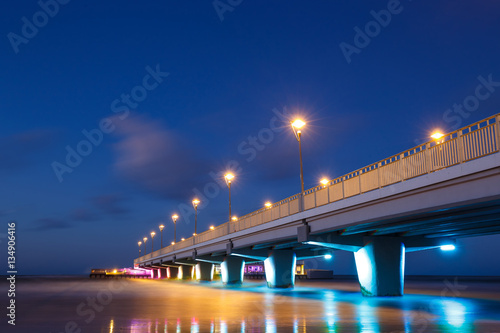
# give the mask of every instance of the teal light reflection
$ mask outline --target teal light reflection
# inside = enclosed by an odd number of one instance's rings
[[[266,316],[265,323],[265,333],[277,333],[276,323],[274,317],[275,316]]]
[[[332,333],[337,332],[337,312],[336,303],[334,299],[334,292],[332,291],[327,291],[324,291],[323,303],[324,305],[324,313],[326,325],[328,330],[327,332]]]
[[[360,333],[379,333],[380,329],[377,317],[375,313],[375,307],[366,300],[362,300],[360,304],[357,307],[357,315],[359,320],[360,326]]]

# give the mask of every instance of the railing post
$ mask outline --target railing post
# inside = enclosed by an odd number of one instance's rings
[[[380,174],[381,162],[379,162],[377,167],[378,179],[378,187],[380,190],[381,186],[381,176]]]
[[[404,165],[403,165],[405,161],[404,156],[404,154],[400,154],[402,155],[399,155],[400,159],[399,161],[400,169],[400,173],[401,181],[402,183],[405,179],[405,170]]]
[[[328,186],[326,186],[327,194],[327,202],[330,203],[330,197],[329,190],[331,185],[331,181],[330,183],[329,181]]]
[[[500,152],[500,114],[496,116],[496,133],[497,131],[496,139],[497,147],[496,147],[499,152]]]
[[[361,175],[363,171],[361,170],[359,170],[358,175],[358,180],[359,194],[362,194],[361,179]]]
[[[345,195],[344,180],[344,175],[341,179],[342,185],[342,198],[345,199]]]
[[[431,150],[430,143],[430,142],[426,144],[426,168],[427,173],[430,173],[432,169],[432,164],[431,153],[430,148]]]
[[[465,154],[463,143],[462,130],[459,130],[457,133],[458,151],[459,163],[463,163]]]

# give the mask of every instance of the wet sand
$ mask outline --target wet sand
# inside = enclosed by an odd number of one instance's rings
[[[3,319],[0,328],[1,332],[215,332],[374,332],[500,332],[500,285],[497,281],[485,282],[445,278],[432,281],[406,281],[405,296],[392,298],[365,298],[359,294],[359,285],[354,281],[320,281],[298,280],[295,289],[275,290],[268,289],[264,280],[249,280],[239,287],[223,287],[220,281],[207,283],[161,280],[108,279],[97,280],[71,277],[49,278],[34,277],[26,278],[18,277],[16,297],[16,327],[7,324]],[[2,291],[8,285],[2,281]]]

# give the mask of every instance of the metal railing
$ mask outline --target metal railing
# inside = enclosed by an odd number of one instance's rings
[[[410,179],[495,153],[499,152],[500,142],[500,114],[496,114],[478,122],[445,135],[440,139],[430,141],[362,168],[329,181],[326,185],[317,186],[304,191],[304,211]],[[207,231],[139,258],[135,262],[146,260],[230,234],[298,213],[300,208],[300,194],[296,194],[290,197],[241,217],[236,221],[227,222]]]

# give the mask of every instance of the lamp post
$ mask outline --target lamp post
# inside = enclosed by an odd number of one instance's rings
[[[303,211],[304,195],[304,190],[303,169],[302,157],[301,142],[301,129],[306,123],[300,119],[296,119],[295,121],[291,122],[290,123],[294,132],[296,138],[299,144],[300,169],[301,192],[301,211]]]
[[[176,242],[176,222],[178,218],[178,215],[174,214],[173,216],[172,214],[172,218],[174,225],[174,245]]]
[[[324,189],[325,187],[327,194],[327,201],[329,204],[330,200],[330,191],[327,187],[329,186],[330,182],[327,178],[322,178],[320,181],[320,182],[323,186]]]
[[[139,257],[141,257],[141,249],[142,241],[138,241],[139,251]]]
[[[198,204],[201,202],[196,198],[192,200],[192,203],[195,210],[195,228],[193,236],[195,236],[197,233],[197,210]]]
[[[231,183],[234,178],[234,175],[231,173],[226,173],[224,177],[229,190],[229,221],[231,221]]]
[[[151,234],[152,244],[152,253],[154,250],[154,246],[153,248],[154,242],[154,236],[157,234],[153,231],[149,234]]]
[[[147,253],[146,248],[146,243],[148,238],[146,237],[143,238],[144,246],[144,253],[146,254]]]
[[[159,248],[163,248],[163,247],[162,243],[163,239],[162,233],[164,228],[164,225],[160,225],[159,228],[161,235],[161,247]]]

